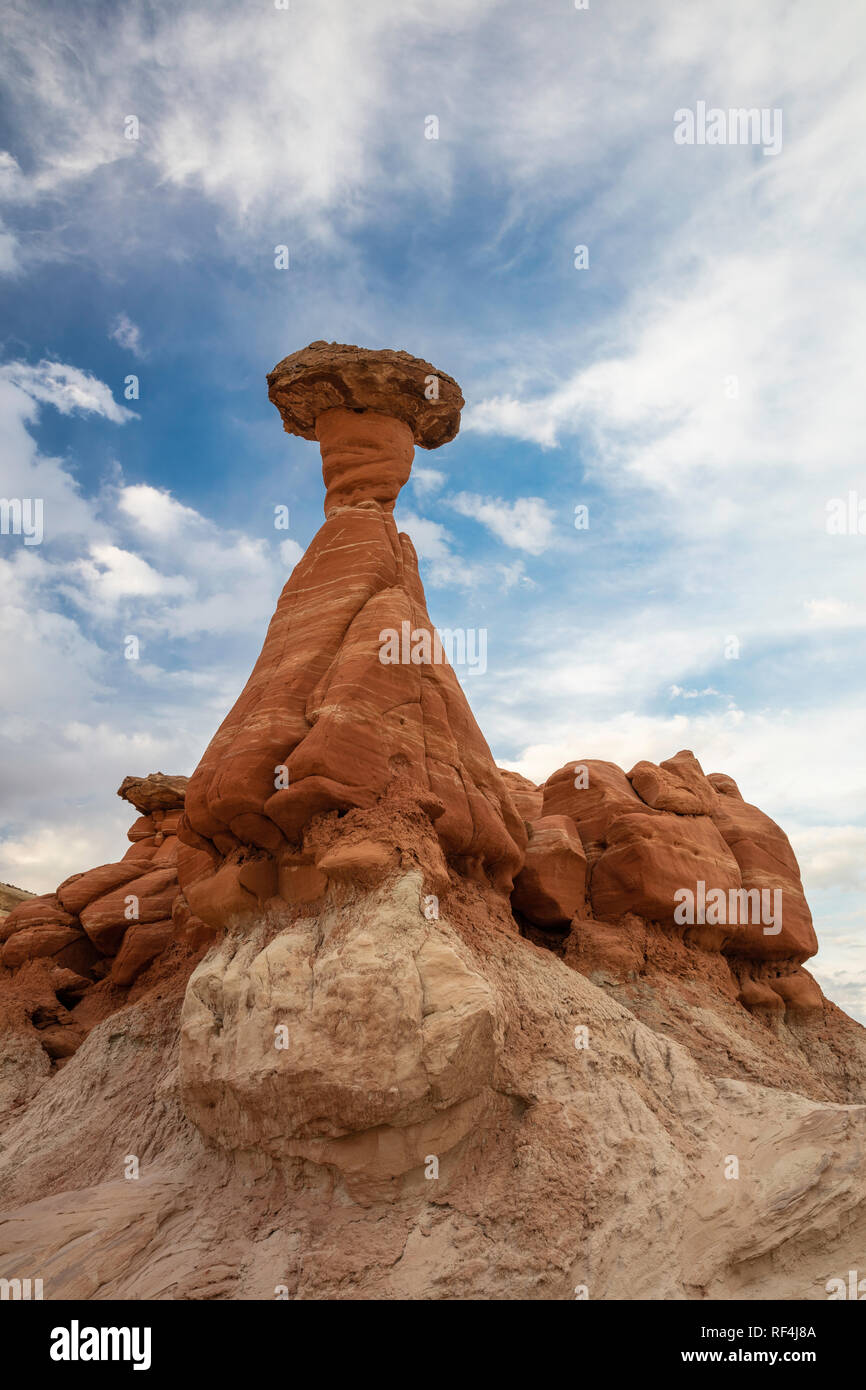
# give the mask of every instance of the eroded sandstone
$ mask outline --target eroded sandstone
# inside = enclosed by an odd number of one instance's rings
[[[0,1184],[8,1207],[0,1222],[3,1277],[44,1270],[47,1297],[267,1298],[500,1298],[571,1298],[580,1284],[595,1298],[822,1298],[827,1269],[855,1267],[866,1231],[866,1180],[859,1157],[866,1128],[866,1034],[828,1001],[803,965],[818,947],[795,856],[783,832],[723,774],[706,775],[690,750],[625,770],[599,759],[565,765],[540,786],[496,766],[448,661],[381,662],[381,634],[402,626],[433,636],[414,550],[391,515],[417,446],[434,448],[455,436],[463,402],[456,382],[415,357],[318,342],[283,360],[268,379],[286,430],[320,443],[327,519],[284,586],[252,676],[190,777],[125,778],[119,794],[139,812],[123,859],[73,875],[51,894],[21,902],[0,925]],[[779,920],[736,920],[731,909],[779,904]],[[742,1156],[741,1182],[725,1182],[722,1156]],[[140,1181],[123,1181],[127,1154],[142,1158]]]

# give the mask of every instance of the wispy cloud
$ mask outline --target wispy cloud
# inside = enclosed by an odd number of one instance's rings
[[[142,343],[141,329],[125,313],[121,313],[114,322],[109,332],[109,338],[117,342],[119,346],[128,351],[138,358],[143,358],[145,354]]]
[[[489,530],[508,548],[523,550],[534,555],[541,554],[551,542],[554,526],[552,512],[544,499],[536,497],[519,497],[513,500],[461,492],[445,500],[447,505],[463,516],[478,522]]]
[[[50,404],[63,414],[79,413],[100,415],[115,423],[123,423],[136,418],[136,413],[115,402],[109,386],[80,368],[42,359],[36,366],[21,362],[8,363],[0,367],[0,377],[16,387],[37,402]]]

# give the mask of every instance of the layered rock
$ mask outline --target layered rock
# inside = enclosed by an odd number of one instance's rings
[[[0,925],[0,1009],[10,1022],[7,1031],[17,1031],[21,1047],[44,1051],[51,1063],[60,1063],[73,1054],[94,1022],[119,1005],[123,993],[172,945],[195,951],[213,936],[211,930],[192,915],[180,890],[177,875],[178,829],[187,779],[156,773],[144,778],[126,778],[117,794],[142,813],[127,834],[132,843],[121,860],[72,875],[51,894],[31,896],[8,913]],[[0,1110],[21,1098],[15,1083],[0,1098]]]
[[[540,788],[541,810],[528,824],[531,849],[534,829],[556,818],[574,825],[586,856],[586,865],[561,859],[548,867],[542,859],[529,880],[529,857],[512,896],[513,906],[534,928],[569,927],[569,935],[558,948],[565,959],[598,978],[621,985],[645,975],[649,958],[667,962],[659,971],[675,981],[697,969],[704,974],[711,999],[722,1006],[732,999],[764,1022],[799,1021],[824,1014],[827,1006],[819,986],[801,964],[817,951],[817,942],[795,855],[783,831],[759,809],[745,802],[732,778],[724,774],[705,775],[693,753],[685,749],[658,765],[642,760],[627,774],[613,764],[592,760],[564,765]],[[563,893],[563,873],[569,873],[572,899],[579,904],[586,889],[587,911],[576,907],[570,922],[554,923],[544,896]]]
[[[292,904],[324,884],[309,846],[308,828],[317,816],[376,809],[397,786],[434,825],[443,853],[456,871],[508,892],[523,859],[527,833],[430,621],[413,546],[396,528],[391,511],[409,473],[415,445],[433,448],[456,434],[462,397],[451,378],[405,353],[376,352],[320,343],[282,361],[268,379],[287,431],[319,440],[326,489],[326,520],[284,587],[260,655],[247,685],[207,749],[190,782],[180,837],[187,847],[179,859],[180,880],[196,913],[222,927],[241,912],[264,909],[271,900]]]
[[[46,1299],[513,1299],[573,1301],[579,1289],[591,1299],[824,1299],[829,1275],[857,1268],[866,1235],[866,1105],[854,1102],[866,1072],[852,1042],[845,1049],[853,1095],[846,1104],[806,1091],[776,1073],[765,1040],[761,1077],[729,1079],[664,1032],[669,1013],[654,1028],[581,973],[515,935],[495,909],[455,888],[437,924],[418,911],[419,884],[410,877],[345,902],[345,915],[274,928],[266,919],[229,930],[189,983],[137,1001],[96,1028],[66,1067],[4,1131],[0,1160],[0,1264],[7,1278],[43,1272]],[[800,1073],[815,1090],[826,1084],[810,1058]],[[141,1157],[138,1181],[122,1180],[129,1154]],[[728,1156],[739,1156],[739,1181],[725,1181]],[[428,1069],[440,1110],[423,1103]],[[274,1048],[274,1030],[283,1024],[287,1047]],[[317,1020],[315,1004],[320,989],[327,1001]],[[773,1037],[740,1009],[751,1029]]]
[[[625,771],[606,761],[567,764],[540,786],[497,768],[431,627],[413,549],[391,516],[417,446],[433,448],[455,436],[462,400],[456,382],[410,356],[318,342],[278,364],[268,383],[287,430],[321,445],[326,521],[285,586],[251,677],[190,779],[126,778],[119,792],[139,813],[124,860],[71,877],[54,894],[22,904],[1,927],[0,1006],[1,1074],[19,1099],[0,1146],[0,1187],[12,1209],[0,1223],[0,1271],[8,1278],[44,1269],[47,1297],[569,1298],[582,1286],[592,1298],[823,1298],[828,1270],[855,1268],[866,1232],[866,1182],[859,1159],[866,1127],[866,1034],[826,1000],[802,967],[817,946],[794,855],[782,831],[721,774],[706,776],[691,752]],[[120,1182],[128,1154],[142,1159],[139,1182]],[[742,1157],[740,1182],[726,1183],[724,1157]],[[406,660],[381,660],[390,633]]]

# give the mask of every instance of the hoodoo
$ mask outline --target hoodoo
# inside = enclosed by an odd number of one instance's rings
[[[455,380],[409,354],[318,342],[284,359],[268,376],[269,392],[288,432],[319,442],[326,492],[325,521],[283,590],[259,657],[248,683],[206,751],[189,785],[179,875],[191,903],[204,919],[221,924],[239,911],[261,907],[271,898],[295,901],[325,887],[321,864],[305,833],[316,816],[375,807],[390,794],[409,798],[434,825],[442,852],[460,871],[508,891],[522,862],[527,833],[452,669],[445,659],[424,663],[383,661],[381,636],[408,623],[413,631],[427,631],[437,652],[412,542],[397,530],[392,513],[400,489],[409,478],[415,446],[434,449],[457,435],[463,399]]]
[[[795,855],[784,833],[723,774],[707,773],[689,750],[626,770],[592,757],[564,765],[541,785],[497,766],[431,626],[411,539],[397,532],[392,510],[418,448],[439,448],[457,435],[463,399],[454,379],[408,354],[317,342],[283,360],[267,379],[286,431],[320,444],[326,520],[285,584],[252,675],[190,777],[126,777],[119,793],[138,813],[124,858],[68,878],[54,893],[18,904],[0,925],[0,1186],[0,1273],[10,1280],[41,1271],[47,1298],[573,1298],[577,1287],[597,1298],[821,1298],[859,1263],[866,1240],[866,1037],[802,968],[818,946]]]

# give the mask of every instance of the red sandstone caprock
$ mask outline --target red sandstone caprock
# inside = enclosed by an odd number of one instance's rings
[[[194,911],[214,921],[264,903],[298,866],[304,831],[316,814],[374,807],[397,780],[414,788],[418,806],[433,820],[442,849],[461,872],[489,880],[507,892],[523,858],[527,833],[452,669],[439,648],[433,661],[382,662],[385,633],[433,632],[410,538],[397,532],[392,513],[399,490],[409,477],[415,444],[434,449],[457,434],[463,398],[452,378],[404,352],[376,351],[320,342],[288,357],[268,376],[270,394],[288,431],[319,442],[326,490],[325,521],[285,586],[250,680],[203,756],[187,790],[180,877]],[[261,863],[251,879],[250,852],[271,863]]]

